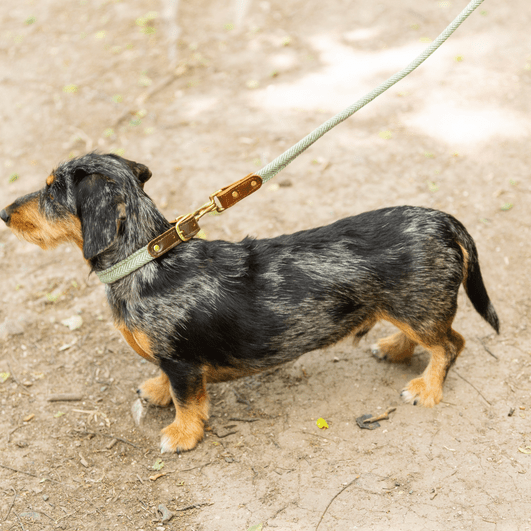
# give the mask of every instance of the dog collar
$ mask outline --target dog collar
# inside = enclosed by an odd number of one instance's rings
[[[175,221],[175,226],[151,241],[148,245],[138,250],[127,258],[119,262],[113,266],[101,272],[96,273],[99,279],[106,284],[112,283],[126,276],[164,254],[168,251],[181,243],[189,240],[197,234],[200,230],[196,217],[190,214]]]
[[[216,192],[209,197],[210,201],[192,213],[174,220],[175,226],[154,239],[144,247],[138,250],[128,257],[109,268],[96,274],[102,283],[109,284],[115,282],[135,271],[150,262],[161,256],[174,247],[193,238],[200,230],[198,220],[207,213],[215,211],[220,213],[238,202],[260,188],[262,184],[262,177],[252,173],[242,179]]]

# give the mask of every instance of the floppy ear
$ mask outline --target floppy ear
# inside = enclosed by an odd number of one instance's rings
[[[124,159],[126,163],[131,169],[143,187],[143,185],[146,182],[151,178],[152,174],[148,167],[142,164],[131,161]]]
[[[147,182],[151,178],[152,174],[148,167],[144,165],[124,158],[114,154],[110,154],[110,156],[125,163],[129,168],[138,180],[142,188],[145,182]]]
[[[90,260],[110,247],[117,237],[121,224],[126,220],[126,206],[123,197],[117,193],[113,182],[101,174],[89,174],[79,184],[77,190],[78,211],[81,222],[83,241],[83,254],[86,260]]]

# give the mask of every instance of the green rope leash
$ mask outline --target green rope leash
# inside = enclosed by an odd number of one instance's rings
[[[472,12],[481,4],[484,0],[472,0],[466,7],[439,36],[436,40],[413,61],[402,70],[395,74],[356,102],[325,122],[311,133],[267,165],[255,173],[261,177],[265,183],[277,174],[317,140],[334,127],[349,117],[406,76],[421,64],[442,45]]]

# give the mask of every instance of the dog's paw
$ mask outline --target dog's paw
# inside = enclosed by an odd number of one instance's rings
[[[439,403],[442,400],[443,394],[441,386],[433,385],[428,385],[423,377],[419,377],[410,381],[406,387],[402,391],[400,397],[407,403],[411,403],[414,405],[421,405],[425,407],[432,407]]]
[[[161,372],[161,374],[157,377],[146,380],[137,390],[137,394],[142,398],[148,400],[151,404],[164,407],[169,405],[172,400],[169,380],[165,374]]]
[[[383,361],[387,360],[387,353],[381,350],[379,345],[377,343],[372,345],[371,344],[370,350],[371,354],[377,359],[381,361]]]
[[[174,422],[162,430],[161,444],[160,442],[161,453],[171,453],[185,451],[193,449],[203,438],[204,430],[202,422],[193,426],[187,426],[184,430],[182,424]]]
[[[405,362],[409,362],[413,354],[416,344],[401,332],[398,332],[388,337],[380,339],[377,343],[371,346],[371,352],[373,356],[380,360],[383,360],[395,363]]]

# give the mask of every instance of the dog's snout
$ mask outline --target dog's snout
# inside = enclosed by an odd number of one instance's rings
[[[6,224],[9,222],[10,218],[9,214],[7,213],[6,209],[2,209],[0,212],[0,217]]]

